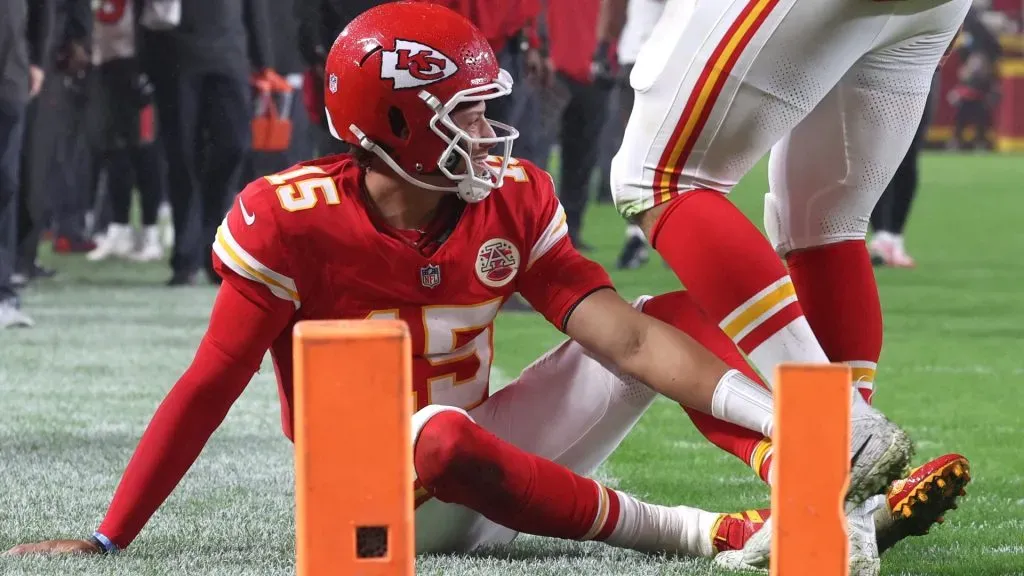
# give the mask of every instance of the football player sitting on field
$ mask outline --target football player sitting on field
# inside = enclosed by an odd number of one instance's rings
[[[486,120],[485,101],[510,94],[511,82],[483,37],[461,16],[434,4],[388,3],[362,14],[337,38],[327,61],[326,107],[332,131],[356,152],[307,162],[253,182],[237,196],[213,244],[215,267],[223,278],[206,332],[192,363],[159,406],[124,473],[105,518],[90,538],[21,545],[10,552],[111,552],[128,547],[182,478],[270,350],[278,379],[284,433],[292,435],[292,326],[306,319],[402,319],[412,334],[415,413],[412,421],[416,500],[416,551],[455,552],[512,540],[518,532],[576,540],[596,540],[637,550],[699,556],[740,548],[764,521],[758,512],[727,514],[649,504],[587,478],[615,449],[659,393],[759,438],[772,434],[772,397],[764,386],[738,369],[746,363],[734,350],[715,355],[695,339],[716,331],[680,292],[627,303],[615,292],[605,271],[573,249],[549,174],[510,156],[515,129]],[[525,369],[516,381],[492,396],[488,392],[494,320],[503,302],[517,291],[569,338]],[[905,443],[902,432],[874,411],[862,411],[853,418],[853,443],[869,446],[852,470],[848,500],[856,505],[891,482],[891,468],[905,464],[910,452],[885,449]]]

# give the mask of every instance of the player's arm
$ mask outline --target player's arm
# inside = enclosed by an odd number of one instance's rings
[[[165,500],[197,458],[205,445],[259,367],[266,350],[288,324],[294,314],[294,306],[277,298],[251,299],[229,282],[225,282],[218,292],[207,331],[200,344],[193,361],[156,410],[124,472],[104,520],[94,536],[107,548],[123,549],[131,543],[151,516]],[[8,552],[12,554],[104,551],[94,540],[57,540],[18,546]]]
[[[714,395],[720,381],[737,373],[721,360],[682,331],[636,309],[611,290],[605,289],[586,296],[577,304],[566,322],[566,333],[593,353],[609,362],[624,373],[631,375],[660,393],[686,406],[711,414]]]
[[[628,0],[601,0],[598,21],[598,42],[609,43],[620,35],[625,25],[626,19]]]
[[[726,364],[683,332],[641,312],[628,303],[613,289],[611,280],[601,266],[583,257],[565,237],[542,259],[534,263],[520,283],[520,293],[557,327],[593,353],[625,373],[635,377],[659,392],[689,407],[711,413],[711,400],[718,383],[731,370]]]
[[[563,210],[554,197],[553,187],[548,180],[540,180],[541,202],[547,205],[541,220],[548,223],[542,232],[535,235],[527,267],[518,284],[519,292],[553,324],[605,362],[636,378],[658,392],[684,405],[746,428],[770,435],[772,405],[770,393],[759,385],[725,363],[685,333],[638,310],[626,302],[615,292],[606,271],[599,265],[582,256],[569,242]]]
[[[274,206],[261,201],[258,186],[252,186],[241,194],[218,231],[214,246],[214,266],[224,279],[214,304],[208,327],[191,364],[161,403],[144,433],[123,475],[106,515],[93,540],[56,540],[16,547],[11,553],[60,552],[93,552],[123,548],[129,545],[189,469],[261,364],[263,356],[293,319],[299,302],[296,284],[287,274],[290,260],[284,250],[274,215]]]

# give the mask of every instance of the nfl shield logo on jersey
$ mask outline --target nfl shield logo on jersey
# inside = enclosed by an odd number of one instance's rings
[[[440,267],[434,264],[430,264],[421,268],[421,284],[427,288],[434,288],[440,284],[441,276]]]
[[[333,94],[338,92],[338,79],[336,75],[332,73],[329,77],[328,86],[329,91]]]

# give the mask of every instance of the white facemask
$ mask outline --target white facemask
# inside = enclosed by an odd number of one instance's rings
[[[348,127],[359,140],[362,147],[378,156],[393,170],[409,183],[428,190],[454,192],[464,201],[472,203],[482,201],[495,189],[501,187],[510,160],[513,142],[519,135],[518,130],[503,123],[487,120],[496,135],[492,137],[474,137],[456,125],[450,116],[451,112],[461,104],[490,100],[509,95],[512,89],[513,80],[507,71],[501,69],[497,81],[458,92],[445,104],[436,97],[423,89],[417,96],[435,113],[429,122],[430,129],[448,145],[435,164],[445,176],[454,182],[454,186],[440,186],[423,182],[401,168],[388,153],[371,140],[354,124]],[[491,156],[486,164],[476,164],[468,151],[478,147],[495,146],[503,144],[503,155]],[[327,111],[328,125],[333,136],[340,138]],[[450,167],[465,165],[466,172],[454,173]]]

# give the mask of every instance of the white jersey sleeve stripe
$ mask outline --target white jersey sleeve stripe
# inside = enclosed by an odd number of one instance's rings
[[[218,229],[213,249],[220,259],[230,268],[239,275],[252,281],[266,285],[274,295],[280,298],[294,302],[296,308],[300,307],[300,300],[295,282],[290,278],[274,271],[260,262],[241,247],[233,237],[225,220]]]
[[[531,250],[527,268],[531,266],[555,246],[557,242],[567,235],[568,231],[566,220],[566,215],[563,208],[559,202],[557,210],[546,228],[534,245]]]

